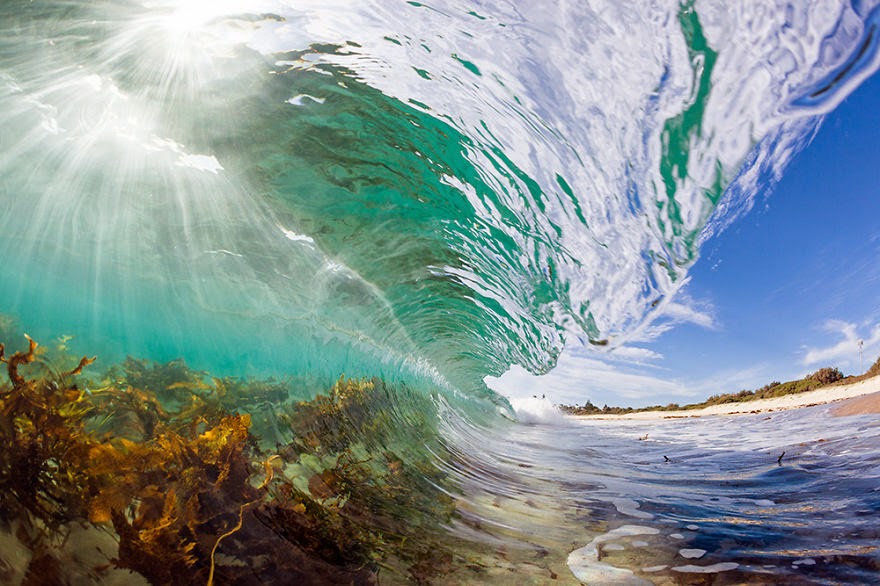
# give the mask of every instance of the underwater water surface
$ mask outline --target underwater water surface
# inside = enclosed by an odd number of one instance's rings
[[[4,554],[0,581],[103,583],[341,583],[795,583],[870,582],[876,575],[876,428],[866,421],[859,440],[845,448],[813,432],[814,412],[779,416],[804,433],[798,459],[781,465],[773,454],[794,444],[757,419],[687,422],[680,433],[659,422],[650,442],[633,443],[628,425],[563,421],[526,425],[483,381],[517,364],[536,374],[549,371],[566,345],[613,349],[658,316],[682,286],[705,240],[751,208],[832,109],[880,65],[877,2],[649,2],[636,9],[618,3],[227,0],[35,0],[0,4],[0,237],[6,257],[0,276],[0,326],[7,372],[0,429],[10,449],[0,465]]]

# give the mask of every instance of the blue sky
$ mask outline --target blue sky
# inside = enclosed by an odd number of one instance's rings
[[[700,401],[712,394],[757,388],[773,380],[792,380],[825,366],[836,366],[846,374],[859,374],[880,356],[880,74],[874,74],[827,116],[811,144],[798,155],[772,190],[759,198],[753,210],[704,244],[699,260],[690,273],[690,280],[668,312],[675,323],[652,330],[644,341],[607,355],[588,350],[567,351],[552,374],[536,378],[517,368],[489,385],[512,398],[544,394],[555,403],[584,403],[637,406]],[[860,371],[858,340],[864,340],[863,363]]]

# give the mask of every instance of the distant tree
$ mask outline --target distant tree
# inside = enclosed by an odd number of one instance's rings
[[[580,406],[574,405],[559,405],[560,410],[566,413],[574,415],[588,415],[598,413],[599,409],[589,400],[587,400],[584,405]]]
[[[806,377],[824,385],[830,384],[838,381],[844,378],[842,373],[836,368],[831,368],[825,367]]]

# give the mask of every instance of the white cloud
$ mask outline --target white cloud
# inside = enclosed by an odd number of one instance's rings
[[[717,325],[713,316],[708,310],[702,310],[695,306],[692,301],[686,299],[685,303],[670,302],[664,309],[662,316],[671,320],[675,323],[691,323],[707,329],[716,329]]]
[[[709,329],[718,329],[714,308],[709,302],[696,300],[680,289],[675,293],[675,302],[669,297],[656,308],[653,317],[634,332],[615,340],[606,348],[567,348],[560,357],[555,368],[548,374],[536,377],[517,365],[512,367],[500,377],[487,377],[486,382],[492,389],[507,397],[513,402],[544,397],[554,404],[583,404],[587,399],[600,406],[604,404],[635,407],[673,402],[688,403],[702,400],[713,394],[724,393],[760,385],[767,381],[757,379],[758,371],[752,368],[744,371],[719,373],[710,380],[684,381],[678,378],[662,376],[662,370],[656,363],[664,358],[663,353],[636,344],[652,341],[679,324],[690,324]]]
[[[871,325],[863,324],[860,328],[858,324],[836,320],[829,320],[821,328],[840,340],[827,346],[807,348],[801,362],[807,366],[819,364],[826,366],[849,367],[854,369],[867,368],[873,362],[880,350],[880,323]],[[859,364],[859,340],[863,341],[862,355],[864,359],[862,365]]]
[[[545,396],[555,404],[582,404],[588,399],[594,402],[605,400],[610,404],[630,404],[655,396],[678,396],[687,394],[687,389],[679,383],[642,374],[627,372],[600,360],[572,355],[566,352],[560,358],[556,366],[550,373],[540,376],[532,375],[520,366],[513,366],[499,378],[487,377],[486,381],[489,387],[512,400],[516,400],[535,396],[540,397]]]
[[[655,318],[654,320],[645,324],[626,338],[626,342],[651,342],[655,340],[665,333],[673,328],[675,324],[669,321],[659,321],[659,318]]]
[[[560,358],[556,368],[548,374],[536,377],[517,365],[500,377],[487,377],[486,382],[494,390],[514,401],[536,397],[544,397],[554,404],[582,404],[589,400],[595,405],[630,406],[636,407],[674,402],[685,404],[703,400],[712,395],[759,387],[770,380],[767,365],[758,365],[744,369],[721,371],[706,379],[691,381],[686,381],[673,377],[664,377],[638,368],[626,367],[608,363],[605,355],[600,358],[565,351]]]
[[[613,348],[609,353],[609,358],[613,359],[616,358],[637,363],[662,359],[663,355],[650,349],[634,346],[624,346]]]
[[[625,336],[623,343],[640,342],[651,342],[675,327],[684,324],[692,324],[710,330],[720,329],[715,317],[715,309],[709,301],[695,299],[680,288],[672,297],[665,299],[649,319],[636,330]],[[687,286],[687,279],[681,286]]]
[[[654,397],[679,397],[690,396],[689,390],[680,382],[631,371],[626,371],[603,361],[564,353],[553,371],[543,376],[532,375],[519,366],[514,366],[499,378],[487,378],[487,384],[497,392],[513,400],[535,396],[540,397],[545,396],[555,404],[582,404],[587,400],[615,405],[631,405],[644,404]]]

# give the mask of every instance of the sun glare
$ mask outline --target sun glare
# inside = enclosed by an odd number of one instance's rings
[[[185,34],[197,32],[217,19],[226,16],[231,16],[248,12],[248,3],[240,0],[181,0],[176,2],[168,2],[156,3],[155,6],[170,9],[167,18],[167,22],[170,32]]]

